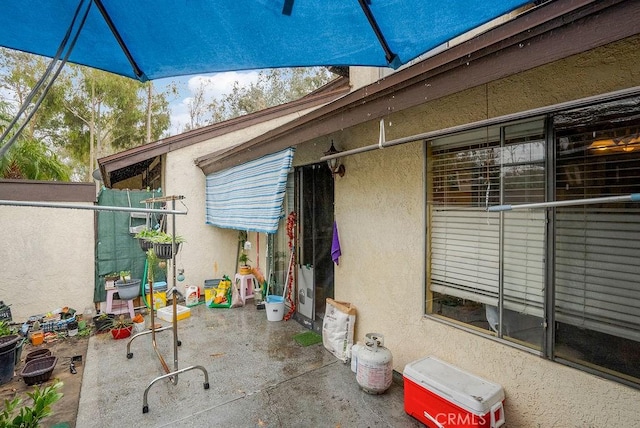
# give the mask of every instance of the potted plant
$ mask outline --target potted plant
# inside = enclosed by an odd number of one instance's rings
[[[119,298],[122,300],[130,300],[135,298],[140,295],[140,287],[141,279],[131,279],[130,271],[120,271],[120,279],[115,282],[115,285],[118,291]]]
[[[175,241],[176,247],[176,252],[178,251],[181,243],[186,242],[182,236],[177,235],[173,236],[164,232],[158,232],[151,240],[153,243],[153,249],[156,255],[160,259],[171,259],[173,256],[173,244]]]
[[[118,272],[114,272],[104,275],[105,287],[108,287],[107,288],[115,286],[115,281],[119,280],[120,276]]]
[[[113,318],[111,322],[110,329],[112,335],[114,339],[122,339],[126,338],[130,336],[133,328],[133,321],[127,318],[123,315],[119,315],[118,317]]]
[[[143,316],[139,313],[138,314],[137,312],[132,320],[134,327],[135,332],[138,333],[143,332],[145,329],[145,320]]]
[[[20,337],[17,332],[8,322],[4,321],[0,321],[0,353],[4,353],[10,349],[14,349],[16,345],[19,341]]]
[[[116,316],[113,314],[109,314],[104,312],[100,314],[93,317],[94,325],[98,333],[105,332],[109,330],[113,320]]]
[[[240,255],[238,259],[240,263],[239,273],[242,275],[247,275],[251,273],[251,266],[248,265],[248,262],[252,262],[251,261],[245,251],[243,250]]]
[[[152,229],[146,229],[146,228],[138,233],[133,237],[137,239],[141,248],[145,252],[152,248],[153,244],[153,238],[160,233],[158,230]]]

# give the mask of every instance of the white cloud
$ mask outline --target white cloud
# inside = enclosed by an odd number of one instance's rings
[[[238,82],[241,87],[248,86],[258,80],[259,71],[251,71],[249,72],[233,72],[219,73],[211,75],[199,75],[193,76],[188,80],[187,85],[189,91],[191,95],[195,93],[202,84],[205,90],[205,97],[208,101],[216,98],[220,98],[222,95],[230,93],[235,82]]]

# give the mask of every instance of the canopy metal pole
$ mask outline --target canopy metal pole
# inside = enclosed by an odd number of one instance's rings
[[[127,212],[150,213],[182,215],[187,215],[187,211],[170,210],[146,208],[120,207],[116,206],[81,205],[43,202],[20,201],[8,200],[0,200],[0,206],[11,206],[34,207],[55,208],[74,209],[100,211],[114,211]]]
[[[640,193],[619,196],[603,197],[580,199],[548,202],[513,205],[502,205],[492,206],[487,208],[487,212],[495,212],[508,211],[522,209],[531,209],[546,208],[564,206],[572,206],[592,204],[615,202],[623,202],[627,201],[636,202],[640,202]]]

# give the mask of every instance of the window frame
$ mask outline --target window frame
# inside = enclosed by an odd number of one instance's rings
[[[426,227],[425,240],[426,269],[425,286],[425,317],[451,325],[461,329],[549,359],[565,365],[622,383],[635,388],[640,388],[639,377],[613,371],[603,365],[592,367],[586,359],[579,362],[567,360],[555,354],[556,344],[556,289],[555,285],[556,265],[556,232],[557,214],[555,209],[546,209],[546,223],[544,232],[546,237],[543,250],[544,256],[543,288],[544,292],[542,297],[543,317],[542,339],[540,349],[505,339],[502,329],[503,320],[504,294],[502,277],[504,268],[500,265],[499,312],[500,329],[496,334],[473,326],[464,322],[436,314],[433,307],[432,272],[433,267],[431,263],[433,235],[432,201],[433,193],[433,156],[434,148],[429,140],[425,140],[425,210]],[[556,201],[556,175],[559,168],[556,157],[556,130],[553,119],[555,115],[565,113],[561,111],[544,115],[544,127],[545,156],[544,163],[544,201]],[[504,129],[514,123],[535,120],[534,115],[527,118],[491,125],[500,129],[501,141],[504,141]],[[477,132],[485,127],[479,127],[468,132]],[[500,192],[504,188],[501,175]],[[502,237],[499,251],[502,251]],[[500,236],[503,233],[501,225]],[[500,258],[501,264],[503,259],[501,254]],[[605,131],[610,128],[603,127]]]

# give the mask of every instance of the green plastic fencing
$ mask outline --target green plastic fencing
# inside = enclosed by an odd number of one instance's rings
[[[142,284],[146,282],[144,275],[146,255],[142,250],[137,240],[130,231],[131,226],[146,225],[146,219],[139,216],[132,216],[127,212],[97,211],[96,216],[96,247],[94,301],[99,302],[105,301],[106,295],[104,284],[104,277],[109,274],[122,271],[131,271],[131,279],[142,279]],[[102,188],[98,197],[98,206],[108,206],[142,208],[147,208],[141,201],[162,196],[161,191],[123,190]],[[154,224],[159,220],[157,214],[152,214],[151,220]],[[157,205],[149,208],[161,208]],[[155,280],[162,280],[162,277]]]

